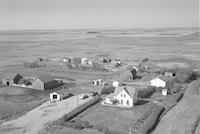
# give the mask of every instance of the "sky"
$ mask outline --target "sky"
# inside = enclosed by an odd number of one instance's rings
[[[199,27],[199,0],[0,0],[0,30],[12,30],[35,29],[76,29],[99,28],[153,28],[176,27]]]

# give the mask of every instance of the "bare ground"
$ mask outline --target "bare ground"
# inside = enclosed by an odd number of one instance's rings
[[[18,134],[37,134],[42,129],[44,125],[50,122],[54,121],[73,110],[74,109],[78,106],[83,104],[92,99],[92,97],[82,100],[79,99],[80,95],[77,95],[65,100],[57,102],[58,103],[50,103],[49,101],[34,109],[30,111],[25,115],[15,120],[10,120],[12,121],[5,122],[0,125],[0,133],[3,134],[9,134],[13,133]]]

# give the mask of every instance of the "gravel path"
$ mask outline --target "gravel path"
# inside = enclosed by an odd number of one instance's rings
[[[71,97],[68,99],[60,101],[55,103],[51,103],[50,101],[46,102],[38,107],[30,111],[25,115],[15,120],[10,120],[12,121],[5,122],[0,125],[0,134],[37,134],[44,126],[46,124],[49,122],[54,121],[60,118],[64,115],[75,109],[76,107],[85,103],[92,99],[92,97],[82,100],[79,99],[81,94],[76,96]]]

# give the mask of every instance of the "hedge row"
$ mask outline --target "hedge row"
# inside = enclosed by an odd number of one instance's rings
[[[181,92],[177,92],[179,93],[174,94],[171,96],[161,104],[163,105],[161,106],[165,107],[165,111],[162,113],[161,118],[169,111],[177,104],[178,104],[178,103],[183,96],[184,94]]]
[[[142,98],[148,98],[156,91],[156,87],[152,86],[147,87],[146,89],[142,89],[138,90],[137,95],[137,97]]]
[[[164,112],[165,108],[162,106],[157,105],[153,107],[153,108],[150,112],[148,118],[147,116],[143,123],[140,127],[140,129],[138,131],[139,134],[148,134],[154,129],[157,124],[162,113]]]
[[[193,125],[192,126],[191,130],[191,134],[195,134],[195,132],[199,124],[200,120],[200,115],[198,116],[197,117]]]
[[[61,118],[60,123],[61,125],[65,125],[65,123],[72,119],[79,114],[88,108],[95,104],[99,102],[101,98],[99,97],[101,96],[97,96],[95,97],[86,103],[77,107],[77,108],[73,110],[69,113],[63,116],[65,117]]]

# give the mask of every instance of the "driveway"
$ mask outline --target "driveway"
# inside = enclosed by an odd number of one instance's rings
[[[46,102],[38,107],[30,111],[25,115],[15,120],[10,120],[12,121],[5,122],[0,125],[0,134],[37,134],[44,126],[46,124],[52,121],[54,121],[60,118],[64,115],[68,113],[76,108],[81,105],[87,102],[92,99],[92,97],[82,100],[79,99],[82,94],[75,96],[73,96],[65,100],[60,101],[55,103],[51,103],[50,101]]]

